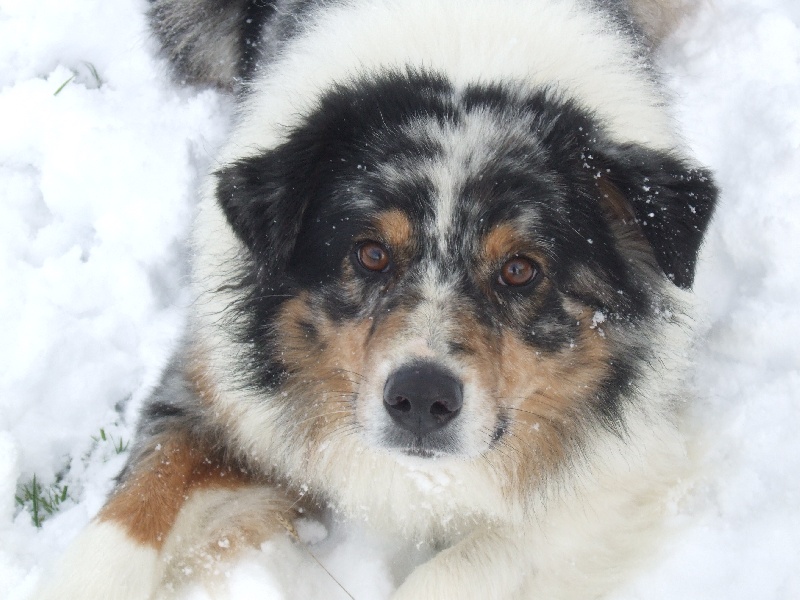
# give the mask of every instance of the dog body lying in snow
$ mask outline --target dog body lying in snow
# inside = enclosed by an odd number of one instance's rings
[[[157,0],[151,10],[154,28],[183,79],[241,89],[238,120],[216,170],[205,185],[194,237],[196,302],[185,345],[143,411],[135,447],[112,495],[36,597],[145,599],[181,589],[189,573],[202,579],[205,561],[224,561],[285,531],[299,512],[323,506],[404,540],[429,542],[443,549],[399,583],[394,599],[589,598],[607,591],[654,536],[664,496],[685,462],[677,425],[688,341],[686,316],[697,253],[717,195],[709,175],[688,158],[676,139],[648,53],[671,11],[657,1],[572,0],[404,0],[278,1]]]

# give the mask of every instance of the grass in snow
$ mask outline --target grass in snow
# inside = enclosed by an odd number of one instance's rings
[[[34,475],[30,481],[19,486],[15,499],[17,504],[30,512],[33,523],[37,528],[41,528],[43,523],[46,518],[58,512],[62,503],[68,499],[68,485],[61,485],[58,481],[44,488]]]
[[[106,434],[104,428],[100,428],[100,436],[99,438],[92,436],[92,438],[94,441],[99,443],[101,441],[106,442],[110,442],[113,446],[114,450],[116,454],[120,454],[124,452],[128,449],[129,442],[123,442],[123,439],[121,437],[117,440],[110,434]]]
[[[87,87],[96,87],[98,88],[102,86],[103,82],[95,66],[91,63],[87,61],[82,61],[83,64],[88,71],[94,81],[94,86],[90,85]],[[71,82],[80,75],[79,71],[71,69],[72,75],[59,86],[55,91],[53,95],[56,96]],[[82,79],[86,79],[85,75]]]
[[[41,528],[44,521],[50,516],[56,514],[67,500],[75,500],[68,494],[68,486],[62,482],[68,468],[58,475],[54,483],[47,485],[43,485],[40,479],[34,474],[29,481],[19,484],[15,498],[16,504],[23,510],[29,511],[33,523],[37,528]],[[104,429],[100,427],[99,436],[91,436],[95,447],[102,445],[110,445],[115,454],[119,455],[127,451],[129,446],[129,441],[125,441],[122,437],[116,438]],[[92,451],[84,459],[88,461]]]

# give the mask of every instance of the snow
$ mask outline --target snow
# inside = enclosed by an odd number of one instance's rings
[[[181,334],[186,313],[186,242],[198,177],[213,167],[213,156],[228,127],[230,101],[212,91],[180,88],[169,83],[144,24],[145,1],[0,0],[0,249],[0,488],[0,588],[10,599],[26,599],[44,569],[98,510],[124,460],[135,415]],[[617,595],[618,600],[683,598],[769,600],[800,598],[800,312],[794,307],[800,282],[800,10],[795,0],[714,0],[667,42],[662,63],[676,100],[675,115],[689,147],[716,172],[724,196],[704,248],[695,288],[708,316],[700,337],[690,422],[705,469],[671,510],[671,540],[643,574]],[[308,521],[298,529],[315,557],[288,541],[269,542],[228,572],[229,590],[242,598],[347,598],[317,560],[358,599],[387,599],[397,577],[410,567],[388,541]],[[47,488],[56,481],[69,487],[61,509],[37,529],[13,498],[35,476]]]

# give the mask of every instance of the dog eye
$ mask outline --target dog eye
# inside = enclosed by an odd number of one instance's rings
[[[530,260],[522,256],[515,256],[504,263],[500,270],[497,281],[500,285],[510,287],[520,287],[530,284],[537,276],[539,272],[535,264]]]
[[[388,250],[380,243],[373,241],[367,241],[359,244],[356,249],[356,256],[359,264],[364,268],[372,272],[385,272],[389,270],[391,260]]]

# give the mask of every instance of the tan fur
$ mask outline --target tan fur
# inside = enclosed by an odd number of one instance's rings
[[[320,443],[328,436],[352,423],[352,415],[348,399],[356,392],[365,355],[364,341],[370,327],[369,323],[347,324],[337,326],[314,312],[306,293],[285,303],[279,323],[282,335],[282,357],[300,377],[288,384],[287,394],[293,398],[303,398],[307,403],[297,427],[309,441]],[[309,340],[302,323],[312,323],[317,333],[316,340]]]
[[[519,235],[514,227],[510,224],[502,224],[494,227],[485,237],[483,241],[486,258],[490,262],[496,262],[504,258],[519,247],[521,240]]]
[[[502,354],[497,358],[501,373],[497,396],[499,404],[506,409],[513,420],[509,444],[518,448],[518,452],[529,455],[529,448],[533,447],[538,461],[515,461],[518,478],[523,481],[531,482],[559,468],[571,450],[570,446],[579,436],[582,419],[590,407],[584,404],[587,398],[592,398],[608,372],[610,353],[607,340],[598,329],[592,329],[590,314],[580,315],[581,331],[573,346],[556,353],[538,352],[510,333],[503,333]]]
[[[495,337],[473,317],[462,313],[454,339],[466,349],[463,359],[482,387],[490,392],[486,401],[491,403],[491,409],[506,414],[511,423],[497,469],[511,472],[512,478],[523,480],[529,485],[542,476],[555,471],[562,463],[570,449],[569,444],[578,437],[582,417],[590,407],[585,404],[585,399],[592,397],[608,372],[611,353],[608,340],[603,331],[593,324],[591,311],[586,310],[574,315],[580,323],[580,333],[570,348],[554,353],[538,351],[506,330]]]
[[[236,489],[250,484],[249,474],[224,465],[220,460],[215,459],[212,451],[185,437],[177,437],[174,433],[165,436],[152,446],[150,455],[137,464],[136,469],[114,493],[97,517],[100,522],[111,521],[123,527],[131,538],[140,543],[160,548],[164,542],[186,500],[192,492],[199,489],[221,488]]]
[[[636,257],[639,262],[650,263],[655,271],[658,267],[654,260],[651,249],[644,233],[637,220],[629,201],[613,182],[609,181],[607,177],[602,175],[596,180],[601,196],[601,206],[609,218],[615,237],[618,241],[620,248],[624,248],[626,257]]]
[[[601,176],[596,180],[601,196],[601,204],[611,217],[612,222],[635,223],[635,218],[634,212],[628,200],[620,190],[607,177]]]
[[[534,260],[542,267],[546,267],[548,261],[546,255],[539,249],[533,246],[527,236],[521,232],[512,223],[502,223],[492,228],[485,236],[483,240],[483,257],[488,268],[495,269],[500,266],[500,262],[516,255],[524,255]]]
[[[407,216],[402,212],[398,210],[392,210],[378,215],[374,222],[377,228],[382,234],[382,238],[393,248],[405,248],[410,244],[413,232],[412,225]]]
[[[206,356],[206,352],[195,344],[191,350],[190,355],[185,373],[188,384],[205,406],[216,406],[215,399],[218,398],[218,392],[209,371]]]

